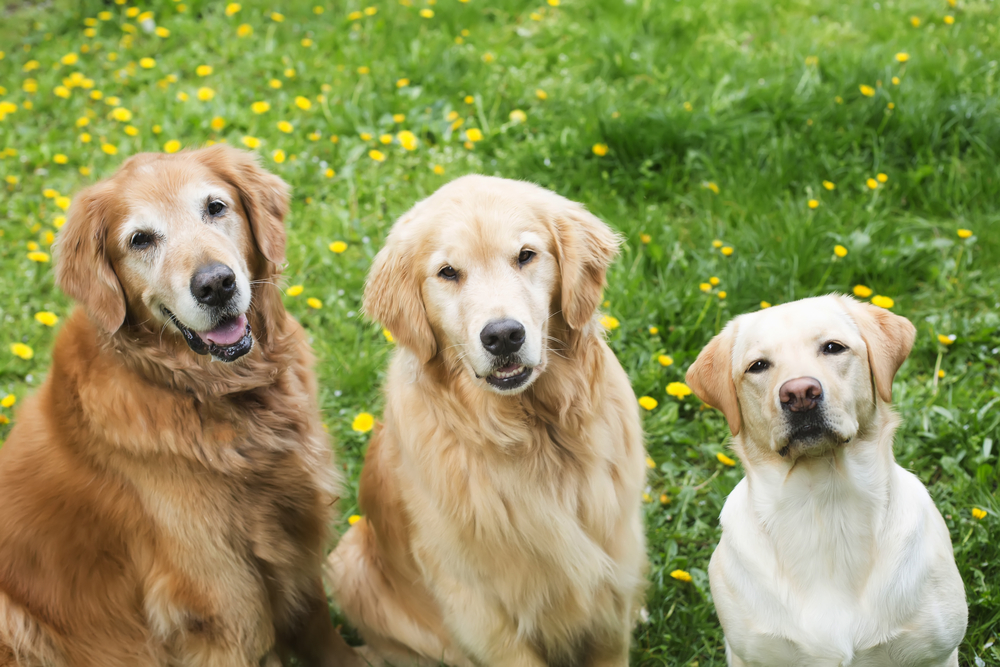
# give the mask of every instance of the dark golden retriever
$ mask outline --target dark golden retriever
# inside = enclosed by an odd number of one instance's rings
[[[275,282],[284,258],[287,186],[263,170],[249,153],[221,145],[176,155],[142,154],[129,159],[114,177],[78,194],[57,243],[57,282],[80,303],[57,337],[51,371],[37,395],[26,401],[0,457],[0,665],[61,667],[278,666],[295,655],[305,665],[357,665],[361,661],[333,629],[320,576],[330,510],[340,483],[319,417],[311,351],[300,326],[284,311]]]

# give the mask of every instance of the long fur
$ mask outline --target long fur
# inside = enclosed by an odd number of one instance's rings
[[[109,294],[109,280],[87,280],[87,271],[115,275],[104,254],[108,235],[120,218],[102,198],[121,195],[135,165],[153,165],[146,175],[155,180],[165,160],[216,169],[247,199],[278,196],[278,201],[247,203],[244,209],[266,211],[248,222],[257,238],[270,238],[270,252],[283,247],[284,185],[240,151],[221,147],[173,156],[138,156],[114,178],[82,196],[60,247],[60,282],[81,302],[57,336],[51,370],[38,393],[25,402],[0,457],[0,664],[4,667],[132,667],[273,665],[295,654],[306,665],[359,664],[331,625],[320,575],[331,509],[342,481],[331,464],[329,442],[320,422],[312,355],[302,328],[284,311],[273,283],[278,277],[277,264],[256,246],[248,260],[256,280],[249,319],[258,339],[254,350],[230,365],[195,355],[176,334],[166,333],[133,309],[128,280],[120,283],[121,295]],[[258,183],[269,177],[282,187],[262,192]]]

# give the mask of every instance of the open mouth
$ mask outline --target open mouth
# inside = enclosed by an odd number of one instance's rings
[[[173,313],[163,307],[164,312],[181,333],[192,351],[201,355],[209,354],[215,359],[226,362],[232,362],[248,353],[253,348],[253,341],[251,329],[245,314],[226,318],[219,322],[216,327],[208,331],[197,332],[182,324]]]
[[[518,388],[525,384],[531,376],[533,369],[517,362],[496,369],[485,377],[486,382],[497,389],[506,390],[510,390]]]

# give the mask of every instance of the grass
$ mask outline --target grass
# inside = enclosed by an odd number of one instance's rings
[[[621,324],[608,335],[638,394],[660,403],[644,416],[652,469],[647,517],[650,556],[649,621],[636,628],[632,665],[723,665],[722,637],[711,600],[705,567],[719,535],[716,517],[742,470],[719,463],[728,432],[719,413],[664,393],[729,317],[761,306],[861,285],[894,300],[893,311],[911,318],[919,330],[916,346],[896,381],[895,401],[904,420],[896,438],[896,457],[927,484],[949,527],[969,600],[969,628],[961,663],[1000,665],[1000,550],[998,349],[1000,345],[1000,174],[997,151],[1000,146],[1000,4],[983,0],[883,0],[873,3],[786,0],[563,0],[558,6],[524,0],[373,1],[374,14],[357,2],[331,1],[274,5],[248,0],[230,17],[221,1],[140,4],[169,35],[148,34],[127,4],[60,1],[7,8],[0,30],[0,100],[12,103],[0,122],[0,200],[6,212],[0,230],[0,394],[23,398],[45,376],[55,331],[33,318],[41,310],[65,317],[71,304],[53,286],[52,264],[28,259],[29,242],[46,249],[63,213],[58,198],[111,173],[125,156],[140,152],[255,136],[266,165],[294,186],[286,282],[304,289],[285,303],[309,330],[318,355],[324,414],[353,485],[369,435],[350,429],[356,414],[380,411],[379,379],[392,346],[358,314],[364,275],[395,217],[448,180],[472,172],[532,180],[586,204],[625,236],[625,247],[610,275],[604,310]],[[378,138],[404,130],[415,133],[414,151]],[[27,361],[9,351],[19,341],[35,351]],[[354,510],[353,488],[343,503],[343,524]],[[114,120],[112,95],[132,118]],[[669,577],[676,568],[692,573],[690,584]],[[705,293],[698,286],[713,275],[721,282]],[[468,128],[480,130],[483,138],[466,146]],[[716,238],[735,251],[728,257],[712,245]],[[881,173],[888,179],[872,190],[865,182]],[[16,407],[0,409],[1,421],[16,418]],[[252,112],[254,101],[268,101],[268,112]],[[202,86],[215,92],[210,100],[198,99]],[[347,244],[340,254],[328,249],[335,240]],[[971,516],[973,506],[987,511],[982,521]]]

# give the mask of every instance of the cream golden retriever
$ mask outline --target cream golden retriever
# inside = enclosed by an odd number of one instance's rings
[[[311,351],[301,328],[285,311],[274,284],[284,257],[287,186],[263,170],[249,154],[222,145],[174,155],[142,154],[129,159],[113,177],[77,195],[57,242],[57,282],[80,303],[57,336],[51,370],[37,395],[25,402],[0,457],[0,667],[273,667],[297,657],[301,664],[319,667],[352,666],[362,663],[332,627],[321,577],[330,507],[339,487],[319,415]]]
[[[595,313],[619,239],[604,224],[577,204],[529,183],[470,175],[454,181],[415,206],[396,223],[370,271],[364,304],[367,314],[385,324],[399,344],[388,370],[384,424],[371,440],[362,474],[359,501],[366,516],[349,530],[328,562],[336,599],[375,653],[397,665],[418,664],[497,667],[627,666],[631,630],[644,590],[645,553],[641,509],[645,457],[637,405],[626,374],[605,342]]]
[[[728,660],[731,666],[956,667],[967,618],[964,588],[955,563],[948,529],[923,484],[893,461],[893,435],[899,420],[890,406],[893,377],[911,349],[916,331],[909,321],[886,310],[841,295],[806,299],[735,318],[702,352],[687,373],[687,382],[699,397],[724,412],[734,436],[733,445],[747,473],[728,498],[721,515],[723,535],[710,563],[710,587],[725,634]]]

